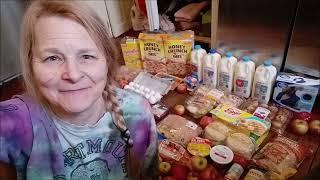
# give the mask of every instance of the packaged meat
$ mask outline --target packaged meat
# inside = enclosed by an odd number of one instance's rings
[[[172,114],[169,114],[168,116],[164,118],[161,122],[158,123],[157,128],[159,133],[163,135],[167,138],[171,140],[181,144],[185,147],[191,139],[198,136],[203,132],[202,128],[195,123],[184,118],[180,116]]]
[[[244,133],[254,140],[257,144],[258,146],[260,142],[259,139],[267,134],[271,126],[270,122],[265,121],[251,114],[236,108],[231,105],[227,104],[220,104],[218,107],[211,111],[210,111],[215,119],[216,118],[222,122],[235,129],[235,131]]]
[[[246,158],[246,159],[250,159],[255,151],[256,149],[255,144],[246,134],[240,133],[232,133],[234,134],[230,134],[226,139],[226,140],[225,144],[236,154],[238,154]]]
[[[164,139],[159,144],[159,154],[161,158],[165,161],[169,162],[173,162],[189,167],[191,170],[191,157],[188,153],[184,147],[177,143],[170,140]]]
[[[225,140],[231,131],[231,129],[227,126],[221,122],[217,121],[215,121],[206,126],[206,127],[204,131],[204,138],[211,140],[216,143],[219,144],[225,141]]]
[[[167,72],[166,63],[167,63],[164,52],[163,34],[142,33],[140,33],[139,36],[139,40],[141,56],[143,62],[143,66],[145,70],[149,72],[154,74],[162,72],[162,73],[166,73]]]
[[[279,175],[288,178],[289,174],[293,174],[295,168],[296,170],[306,156],[310,153],[304,146],[292,140],[282,136],[277,136],[272,140],[265,145],[253,158],[253,162],[257,165],[264,169],[275,173]]]

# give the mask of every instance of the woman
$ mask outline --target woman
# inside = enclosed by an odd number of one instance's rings
[[[145,179],[153,176],[156,168],[157,148],[155,123],[147,101],[135,94],[116,88],[113,81],[116,68],[116,52],[107,36],[107,32],[101,20],[91,10],[75,1],[33,1],[25,13],[22,28],[21,55],[23,74],[28,95],[17,96],[10,100],[0,103],[0,141],[1,145],[0,162],[2,169],[9,164],[15,167],[18,179],[102,179]]]

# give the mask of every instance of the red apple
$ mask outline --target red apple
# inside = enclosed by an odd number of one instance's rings
[[[182,105],[176,105],[174,108],[174,112],[178,115],[183,115],[185,112],[185,107]]]
[[[171,169],[171,173],[175,179],[180,180],[185,180],[187,177],[189,170],[186,166],[181,165],[177,164],[173,164],[175,165],[172,165]]]
[[[303,135],[307,133],[309,126],[308,128],[308,124],[307,121],[298,119],[294,119],[291,123],[291,127],[293,132],[299,135]]]
[[[199,176],[201,180],[213,180],[217,178],[218,177],[218,173],[216,169],[211,165],[210,164],[207,168],[202,171],[201,171]]]
[[[177,92],[183,94],[187,92],[187,85],[184,83],[182,83],[178,85],[177,88]]]
[[[199,156],[193,156],[191,159],[191,164],[193,169],[199,171],[200,171],[204,170],[207,166],[207,159],[203,157]]]
[[[199,123],[202,128],[205,129],[206,126],[212,122],[213,122],[213,119],[211,117],[207,116],[203,116],[200,121],[200,123]]]
[[[170,171],[171,167],[171,164],[167,162],[161,162],[159,165],[159,170],[161,174],[166,174]]]
[[[309,128],[311,133],[316,135],[320,135],[320,120],[312,120],[309,124]]]

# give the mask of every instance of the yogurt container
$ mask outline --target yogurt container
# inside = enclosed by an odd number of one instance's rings
[[[232,162],[234,155],[233,151],[228,147],[223,145],[217,145],[213,147],[212,147],[210,151],[210,156],[213,161],[219,165],[226,165]]]

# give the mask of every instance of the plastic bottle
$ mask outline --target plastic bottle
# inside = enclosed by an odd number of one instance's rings
[[[250,60],[252,59],[248,56],[244,56],[241,61],[237,62],[235,66],[234,85],[234,93],[239,96],[247,98],[250,97],[253,79],[253,78],[255,71],[255,63]]]
[[[205,50],[201,48],[201,45],[195,45],[194,50],[192,50],[191,55],[191,63],[194,67],[195,66],[197,77],[198,84],[199,83],[201,83],[203,78],[203,77],[202,60],[205,54],[206,56],[206,53],[207,55],[206,50]]]
[[[203,80],[204,84],[208,85],[211,87],[212,87],[216,88],[217,84],[218,74],[218,64],[221,59],[221,56],[214,48],[210,49],[209,53],[203,57]]]
[[[232,90],[233,81],[233,77],[234,73],[235,65],[237,63],[237,59],[233,56],[231,52],[227,52],[225,56],[220,61],[218,68],[218,88],[230,93]]]
[[[273,87],[276,77],[277,73],[277,69],[273,66],[271,61],[269,60],[265,61],[264,62],[264,63],[257,68],[254,76],[254,80],[253,84],[252,95],[253,98],[257,98],[259,102],[264,103],[268,103],[269,100],[272,92]]]

